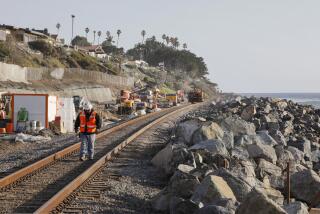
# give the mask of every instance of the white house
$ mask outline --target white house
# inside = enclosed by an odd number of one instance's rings
[[[85,50],[88,55],[102,59],[107,57],[107,55],[102,48],[102,46],[98,45],[90,45],[92,46],[87,46],[79,48],[79,49],[84,50]]]

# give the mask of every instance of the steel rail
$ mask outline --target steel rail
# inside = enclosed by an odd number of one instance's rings
[[[13,173],[6,176],[0,179],[0,189],[5,187],[16,182],[25,177],[35,172],[64,157],[74,152],[79,151],[81,143],[79,142],[77,143],[67,147],[62,150],[57,152],[42,159]],[[98,139],[106,135],[117,131],[122,129],[123,128],[131,125],[135,123],[143,120],[156,114],[160,112],[168,111],[172,111],[172,107],[171,109],[166,109],[158,112],[154,112],[140,117],[135,118],[126,122],[120,124],[97,134],[97,139]],[[173,107],[176,108],[180,108],[178,107]]]
[[[71,182],[56,194],[44,204],[33,213],[40,214],[49,213],[55,209],[60,204],[73,192],[78,188],[89,178],[93,175],[102,167],[125,147],[139,136],[150,128],[157,124],[161,122],[165,119],[177,113],[178,111],[185,110],[192,106],[186,106],[188,107],[179,108],[170,113],[167,114],[155,120],[142,128],[130,136],[125,140],[119,144],[106,154],[97,161],[90,167]]]

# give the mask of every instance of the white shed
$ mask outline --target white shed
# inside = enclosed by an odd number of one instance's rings
[[[57,112],[57,97],[46,94],[6,94],[11,97],[11,117],[14,126],[14,130],[16,130],[17,118],[18,112],[21,108],[25,108],[28,112],[29,116],[28,120],[30,121],[35,120],[40,122],[44,128],[49,128],[49,123],[55,119]]]

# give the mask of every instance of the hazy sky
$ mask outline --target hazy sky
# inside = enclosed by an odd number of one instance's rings
[[[52,32],[56,32],[55,26],[57,22],[61,23],[61,36],[69,40],[71,36],[71,14],[75,14],[75,34],[85,35],[84,30],[86,26],[93,30],[101,30],[104,34],[109,29],[114,35],[117,29],[122,29],[120,44],[127,49],[131,47],[141,39],[140,33],[143,28],[147,31],[147,36],[155,35],[159,40],[163,33],[178,37],[181,44],[186,41],[190,50],[203,57],[208,65],[211,80],[218,83],[221,89],[225,91],[244,92],[320,92],[320,0],[314,0],[156,0],[89,0],[27,0],[1,0],[0,23],[33,28],[47,28]]]

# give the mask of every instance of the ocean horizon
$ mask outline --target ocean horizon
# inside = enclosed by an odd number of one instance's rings
[[[320,93],[239,93],[240,95],[248,97],[254,96],[257,97],[267,97],[278,98],[282,99],[291,100],[294,102],[304,105],[311,105],[315,107],[316,108],[320,108]]]

